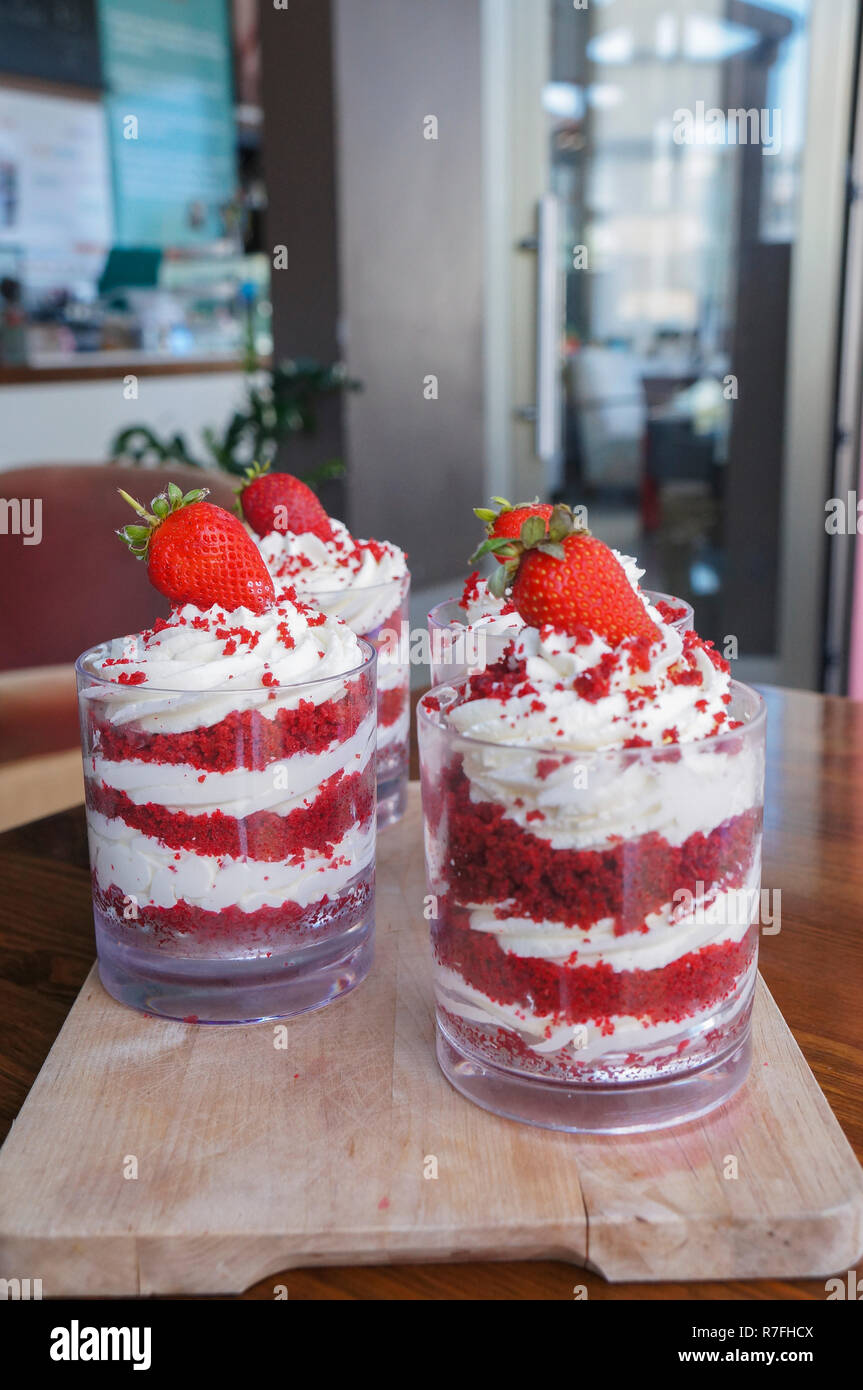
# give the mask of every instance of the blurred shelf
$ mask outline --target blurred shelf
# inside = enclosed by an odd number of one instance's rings
[[[82,361],[71,359],[42,366],[26,365],[0,365],[0,385],[36,385],[67,381],[106,380],[129,374],[140,376],[162,376],[238,372],[246,370],[244,360],[235,356],[192,358],[183,358],[131,352],[82,354]],[[269,358],[261,358],[258,365],[263,370],[271,365]]]

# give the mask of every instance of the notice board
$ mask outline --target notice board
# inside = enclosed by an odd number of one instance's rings
[[[126,246],[183,246],[211,240],[224,234],[221,210],[236,192],[236,166],[230,29],[227,3],[217,0],[99,0],[99,25],[114,187],[116,242]]]

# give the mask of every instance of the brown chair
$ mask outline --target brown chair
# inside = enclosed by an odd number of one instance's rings
[[[227,476],[185,468],[141,470],[114,465],[35,465],[0,473],[0,500],[42,500],[42,536],[39,544],[24,545],[21,535],[0,534],[0,829],[73,805],[81,799],[80,761],[75,753],[79,738],[73,662],[82,651],[102,640],[139,631],[168,610],[168,603],[149,584],[144,563],[135,560],[114,532],[134,515],[116,491],[120,487],[146,504],[172,480],[184,489],[207,485],[211,500],[229,508],[234,504],[233,481]]]
[[[230,477],[187,468],[144,470],[114,465],[31,465],[0,473],[0,499],[41,499],[42,509],[42,538],[40,544],[24,545],[22,536],[0,535],[0,672],[74,661],[83,650],[105,639],[139,631],[167,612],[167,603],[149,584],[144,564],[134,559],[114,532],[135,516],[116,490],[121,487],[146,504],[171,480],[185,489],[204,485],[210,488],[210,500],[231,508],[235,500]]]

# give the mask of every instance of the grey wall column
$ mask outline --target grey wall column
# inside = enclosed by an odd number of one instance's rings
[[[335,109],[331,0],[291,0],[287,9],[277,9],[265,0],[260,4],[264,122],[263,151],[268,200],[266,231],[268,247],[286,246],[289,266],[272,271],[272,294],[274,342],[276,359],[312,357],[329,364],[342,356],[339,335],[338,211],[336,181]],[[333,457],[345,457],[342,401],[336,397],[321,404],[318,433],[311,439],[292,438],[279,456],[282,467],[298,472]],[[344,517],[347,497],[344,483],[324,486],[321,498],[333,513]]]
[[[392,538],[408,549],[415,583],[431,583],[466,573],[466,559],[476,542],[478,526],[470,511],[484,499],[483,380],[483,278],[482,117],[480,0],[333,0],[336,69],[340,261],[347,362],[367,388],[346,404],[351,525],[358,534]],[[425,382],[437,377],[437,399],[426,398],[435,388]]]
[[[393,539],[408,549],[415,583],[432,583],[464,573],[479,530],[470,509],[484,500],[482,94],[480,0],[291,0],[287,11],[261,4],[265,172],[269,196],[268,243],[288,246],[289,268],[272,274],[276,355],[343,358],[366,390],[325,411],[322,432],[309,448],[291,441],[283,457],[287,467],[341,453],[349,464],[345,499],[325,498],[358,535]]]

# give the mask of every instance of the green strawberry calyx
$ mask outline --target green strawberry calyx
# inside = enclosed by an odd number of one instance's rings
[[[184,494],[177,484],[170,482],[162,493],[152,499],[149,512],[134,498],[122,489],[118,489],[120,494],[146,524],[129,524],[116,532],[138,559],[147,559],[150,541],[155,530],[167,517],[188,505],[205,499],[209,494],[209,488],[194,489]]]
[[[242,502],[243,495],[248,487],[262,477],[268,474],[271,468],[271,462],[268,460],[262,463],[255,461],[243,471],[242,481],[234,490],[237,500],[234,506],[234,510],[241,520],[245,519]]]
[[[568,505],[561,503],[555,505],[548,521],[536,515],[525,518],[517,538],[488,537],[473,554],[470,563],[477,561],[487,554],[492,554],[502,561],[488,581],[489,592],[496,597],[503,597],[515,578],[523,555],[529,551],[536,550],[557,560],[565,560],[564,541],[575,535],[590,535],[589,529],[580,522]],[[476,509],[478,515],[486,509]],[[507,505],[508,510],[518,510]]]

